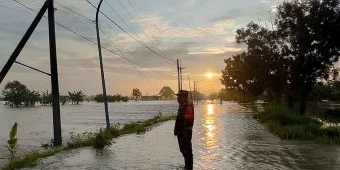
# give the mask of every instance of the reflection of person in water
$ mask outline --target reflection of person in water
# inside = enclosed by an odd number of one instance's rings
[[[188,91],[182,90],[180,90],[177,95],[177,100],[179,104],[179,107],[177,116],[175,124],[174,133],[177,137],[180,150],[183,155],[185,162],[185,169],[190,170],[194,169],[193,168],[193,161],[192,146],[191,142],[192,136],[192,129],[194,122],[194,111],[193,104],[188,103]]]

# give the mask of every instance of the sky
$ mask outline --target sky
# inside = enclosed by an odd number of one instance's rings
[[[117,24],[119,28],[103,15],[99,15],[99,22],[101,41],[103,48],[103,58],[107,91],[111,94],[131,95],[133,88],[139,88],[144,95],[157,95],[163,86],[170,86],[175,92],[178,90],[177,79],[176,58],[181,61],[183,69],[183,89],[189,90],[194,88],[193,81],[197,82],[198,89],[201,93],[208,94],[219,91],[223,87],[220,82],[221,72],[225,66],[224,60],[235,54],[242,52],[245,48],[242,44],[236,44],[235,40],[236,30],[245,27],[251,20],[267,27],[275,16],[275,7],[284,0],[144,0],[104,0],[101,10],[105,15]],[[61,94],[65,94],[69,91],[76,91],[81,90],[88,95],[102,94],[98,53],[96,42],[95,17],[95,9],[85,0],[55,0],[55,12],[58,66],[59,90]],[[36,13],[11,0],[0,0],[0,68],[2,69],[15,48],[34,18]],[[18,57],[17,61],[50,73],[47,18],[43,18]],[[17,80],[26,85],[30,90],[41,91],[51,91],[50,77],[19,65],[14,64],[0,86],[1,91],[7,82]],[[44,0],[16,0],[38,12]],[[87,0],[97,6],[100,0]]]

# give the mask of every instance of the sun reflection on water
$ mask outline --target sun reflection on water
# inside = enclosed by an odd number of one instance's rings
[[[214,104],[210,104],[206,105],[206,111],[203,115],[204,129],[204,131],[202,139],[204,143],[206,148],[209,152],[211,154],[206,155],[202,155],[201,160],[208,163],[213,161],[214,160],[213,155],[210,151],[214,151],[212,150],[216,147],[217,143],[216,134],[217,136],[216,121],[217,115],[215,111],[215,107]]]

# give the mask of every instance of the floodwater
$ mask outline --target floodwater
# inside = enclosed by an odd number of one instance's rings
[[[12,126],[16,121],[19,124],[17,132],[18,144],[18,154],[41,149],[41,145],[49,142],[53,137],[53,128],[52,107],[48,106],[40,106],[25,108],[12,108],[5,106],[0,101],[0,167],[8,157],[8,152],[5,146],[9,137],[9,133]],[[63,141],[70,139],[71,134],[77,135],[86,132],[96,132],[102,127],[106,127],[106,123],[103,103],[85,102],[80,105],[67,105],[61,106],[61,119]],[[175,101],[161,101],[155,102],[145,101],[141,102],[129,101],[131,102],[109,103],[110,123],[113,124],[119,123],[123,124],[137,121],[141,121],[152,118],[160,113],[166,115],[176,113],[178,105]]]
[[[221,105],[217,103],[201,103],[195,107],[195,121],[193,139],[194,169],[219,169],[233,170],[244,169],[269,169],[308,169],[325,170],[340,169],[340,146],[332,146],[320,145],[308,142],[294,141],[283,141],[278,138],[267,131],[262,125],[252,118],[252,111],[248,106],[230,102],[226,102]],[[126,135],[114,140],[114,143],[101,151],[98,151],[89,147],[62,152],[53,156],[40,160],[38,165],[27,169],[118,169],[143,169],[147,170],[152,169],[156,170],[183,169],[183,159],[179,151],[177,144],[177,140],[173,135],[174,121],[168,121],[157,126],[144,134],[140,134]],[[158,103],[171,110],[173,106],[178,107],[175,103],[167,102],[169,103]],[[83,122],[75,116],[76,119],[67,121]],[[144,105],[142,101],[139,105]],[[155,101],[153,104],[158,105]]]

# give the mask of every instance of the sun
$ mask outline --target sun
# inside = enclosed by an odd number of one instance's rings
[[[205,78],[206,77],[210,79],[214,77],[214,73],[209,72],[205,74]]]

